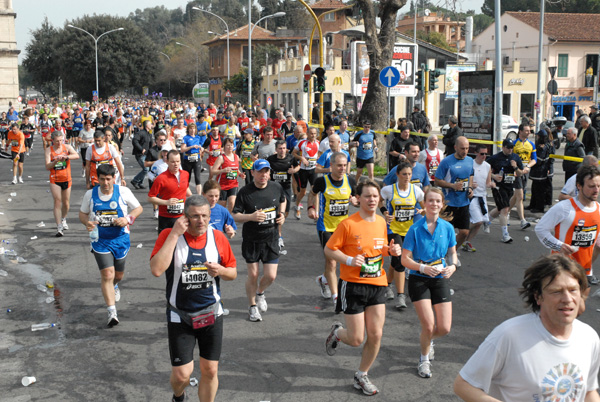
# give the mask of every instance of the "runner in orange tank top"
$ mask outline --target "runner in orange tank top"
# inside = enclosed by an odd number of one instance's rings
[[[536,233],[543,245],[555,252],[565,254],[579,263],[585,269],[589,284],[599,284],[593,273],[592,264],[600,252],[600,245],[597,241],[600,224],[600,205],[597,201],[600,190],[600,169],[596,166],[584,166],[579,169],[576,178],[576,185],[579,192],[576,198],[561,201],[552,207],[542,218],[536,227]]]
[[[70,160],[78,159],[79,155],[72,146],[64,143],[64,134],[60,131],[54,131],[51,135],[52,145],[45,149],[45,168],[50,171],[50,189],[54,199],[54,205],[53,209],[55,221],[57,225],[57,230],[56,237],[63,237],[63,231],[69,229],[66,219],[70,205],[71,183],[72,185]]]

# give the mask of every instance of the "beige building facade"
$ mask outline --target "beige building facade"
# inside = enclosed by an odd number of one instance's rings
[[[18,60],[18,56],[20,52],[17,48],[15,29],[15,24],[16,14],[12,7],[12,0],[0,0],[0,110],[7,110],[9,102],[15,104],[19,95]]]

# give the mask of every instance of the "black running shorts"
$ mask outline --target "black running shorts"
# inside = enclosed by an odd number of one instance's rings
[[[340,279],[338,282],[339,295],[337,301],[336,308],[336,312],[344,312],[344,314],[359,314],[364,312],[366,307],[374,305],[385,304],[386,300],[386,286],[380,286],[347,282]]]
[[[168,336],[170,357],[172,366],[181,366],[193,361],[194,349],[196,342],[198,343],[200,357],[207,360],[218,361],[220,358],[222,346],[223,330],[223,316],[216,317],[215,324],[195,330],[185,323],[168,323]]]
[[[450,288],[448,279],[444,278],[434,278],[417,275],[410,275],[408,282],[408,292],[412,302],[417,302],[426,299],[431,299],[432,305],[448,302],[451,302]]]

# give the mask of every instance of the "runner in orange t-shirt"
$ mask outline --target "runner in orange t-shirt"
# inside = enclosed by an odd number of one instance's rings
[[[72,185],[70,160],[79,158],[79,155],[72,146],[64,143],[64,135],[59,131],[54,131],[51,135],[52,145],[45,149],[45,168],[50,171],[50,188],[54,201],[54,206],[53,210],[57,228],[56,237],[63,237],[63,230],[69,229],[66,219],[70,207],[70,203],[71,183]]]
[[[13,177],[12,184],[17,184],[17,170],[19,174],[18,182],[23,183],[22,177],[23,173],[23,166],[25,155],[25,139],[24,134],[20,131],[17,123],[12,123],[7,134],[7,140],[6,151],[10,146],[11,150],[11,158],[13,161]]]
[[[339,341],[351,346],[360,346],[365,336],[365,328],[368,335],[363,350],[360,365],[354,376],[354,387],[367,395],[373,395],[379,392],[378,388],[369,381],[368,372],[378,354],[385,320],[385,309],[387,280],[383,264],[383,257],[388,255],[399,256],[401,252],[400,246],[393,241],[388,245],[385,219],[377,215],[377,208],[380,200],[379,187],[374,181],[368,180],[359,184],[356,191],[360,204],[360,210],[340,223],[325,247],[325,254],[327,258],[333,259],[340,263],[340,278],[338,288],[340,292],[337,301],[336,312],[343,311],[347,328],[343,328],[341,322],[335,322],[326,341],[326,350],[329,355],[334,355]]]

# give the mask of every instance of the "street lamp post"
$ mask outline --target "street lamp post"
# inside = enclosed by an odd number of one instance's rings
[[[209,11],[201,9],[197,7],[192,7],[192,9],[210,14],[216,17],[223,22],[226,28],[227,38],[227,78],[229,81],[230,77],[230,64],[229,43],[229,30],[228,25],[223,18]]]
[[[248,36],[249,36],[248,41],[248,101],[249,107],[252,107],[252,50],[251,43],[252,33],[254,29],[260,21],[270,18],[286,16],[286,12],[278,12],[274,14],[266,16],[261,18],[252,27],[251,20],[251,9],[252,0],[249,0],[248,11],[248,16],[249,21],[248,28],[249,31]]]
[[[166,57],[169,61],[170,63],[171,59],[170,56],[169,56],[165,53],[160,51],[156,51],[160,54]],[[171,96],[171,80],[169,76],[169,99]]]
[[[122,27],[105,32],[100,35],[96,37],[89,32],[81,28],[71,25],[73,24],[68,24],[68,27],[76,29],[81,31],[91,36],[95,43],[95,53],[96,75],[96,91],[98,99],[100,99],[99,94],[99,86],[98,65],[98,42],[101,37],[113,32],[118,31],[125,30]]]
[[[196,54],[196,85],[199,81],[199,52],[194,48],[188,45],[184,44],[180,42],[174,42],[178,45],[192,49]]]

